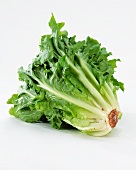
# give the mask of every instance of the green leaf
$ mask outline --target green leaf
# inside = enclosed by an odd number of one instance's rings
[[[49,22],[49,25],[52,30],[52,32],[56,32],[57,29],[58,31],[58,26],[55,19],[54,15],[52,14],[51,18]],[[61,24],[60,27],[62,26]]]
[[[18,98],[18,94],[13,94],[9,100],[8,98],[7,104],[14,104],[15,100]]]
[[[24,121],[27,122],[31,123],[36,122],[40,119],[43,114],[43,112],[39,110],[34,110],[32,111],[26,108],[25,108],[23,109],[22,109],[16,112],[12,113],[12,115],[13,115],[18,118],[19,118]]]

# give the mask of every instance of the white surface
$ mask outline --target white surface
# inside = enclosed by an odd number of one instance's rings
[[[101,170],[109,170],[136,169],[136,115],[135,111],[136,91],[135,89],[136,85],[136,67],[135,69],[136,57],[135,43],[136,37],[136,14],[135,10],[136,2],[135,0],[128,0],[122,1],[114,0],[107,0],[103,1],[99,0],[92,1],[86,0],[82,1],[72,0],[67,1],[55,0],[46,1],[44,0],[18,0],[6,1],[0,1],[0,59],[1,63],[0,70],[0,76],[1,80],[0,85],[0,156],[0,170],[82,170],[86,169]],[[50,32],[47,24],[51,15],[51,12],[53,12],[57,20],[66,22],[66,26],[65,28],[69,30],[70,35],[76,34],[78,39],[82,39],[89,35],[99,40],[102,44],[102,46],[106,46],[109,51],[112,51],[114,57],[119,58],[123,61],[118,65],[116,76],[125,83],[126,90],[124,94],[119,92],[120,105],[124,114],[121,121],[120,121],[115,129],[107,137],[92,137],[82,134],[77,131],[70,131],[66,130],[60,131],[53,129],[47,124],[28,124],[19,120],[9,116],[8,113],[9,106],[5,104],[6,100],[17,90],[19,83],[17,79],[17,68],[21,66],[27,66],[39,51],[38,46],[40,36]]]

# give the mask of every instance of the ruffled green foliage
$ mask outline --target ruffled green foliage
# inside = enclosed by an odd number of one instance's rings
[[[119,89],[124,90],[124,85],[113,76],[116,67],[116,63],[119,59],[108,60],[111,53],[106,51],[106,48],[102,48],[100,43],[96,40],[88,36],[85,41],[76,41],[76,36],[68,37],[68,32],[61,30],[65,23],[57,23],[53,15],[48,23],[52,31],[52,34],[42,36],[40,44],[40,52],[25,71],[22,66],[18,70],[19,80],[24,82],[24,85],[20,86],[17,94],[13,94],[7,103],[13,105],[9,112],[10,114],[27,122],[35,122],[44,120],[51,123],[52,127],[60,129],[61,128],[69,128],[68,124],[88,134],[100,136],[108,133],[112,130],[108,123],[107,116],[115,108],[120,112],[116,91]]]

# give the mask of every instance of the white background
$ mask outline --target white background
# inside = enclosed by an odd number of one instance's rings
[[[57,0],[0,0],[0,170],[82,170],[86,169],[101,170],[109,170],[136,169],[136,103],[136,30],[136,0],[71,0],[67,1]],[[16,93],[19,84],[17,74],[17,69],[21,66],[27,66],[40,50],[38,46],[41,35],[49,33],[48,22],[52,13],[53,12],[57,21],[64,21],[66,24],[65,29],[69,30],[69,35],[76,34],[78,40],[84,39],[89,35],[94,38],[98,39],[107,50],[112,52],[114,58],[120,58],[122,62],[118,63],[118,67],[116,71],[116,76],[119,80],[125,82],[125,93],[119,92],[119,101],[122,109],[123,115],[122,119],[114,130],[107,137],[91,137],[76,131],[61,130],[61,131],[53,129],[47,124],[28,124],[12,117],[8,113],[9,106],[6,105],[6,101],[10,97],[12,93]]]

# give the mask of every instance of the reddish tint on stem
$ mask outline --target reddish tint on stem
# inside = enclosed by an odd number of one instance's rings
[[[116,109],[113,109],[108,116],[109,120],[109,123],[112,128],[114,128],[116,125],[118,121],[118,117],[119,113]]]

